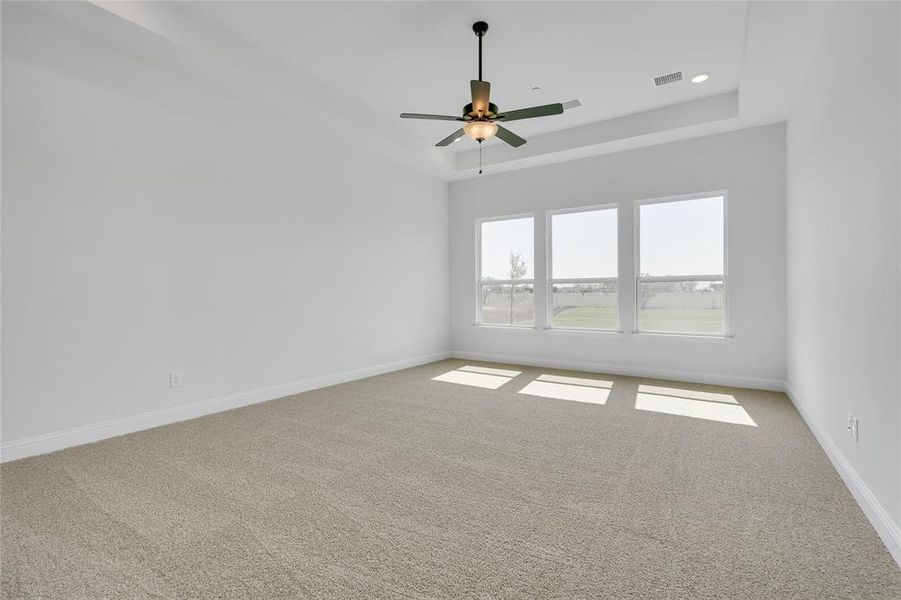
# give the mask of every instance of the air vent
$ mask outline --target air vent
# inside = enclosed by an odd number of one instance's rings
[[[676,72],[668,74],[659,76],[654,78],[655,85],[659,86],[680,81],[683,79],[682,72]]]

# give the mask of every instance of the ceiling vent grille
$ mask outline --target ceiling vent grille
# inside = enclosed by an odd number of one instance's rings
[[[681,71],[659,76],[654,78],[655,85],[659,86],[680,81],[684,78]]]

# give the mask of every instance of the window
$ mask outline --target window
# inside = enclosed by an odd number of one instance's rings
[[[674,333],[719,336],[726,335],[725,310],[726,303],[725,234],[725,196],[719,195],[684,200],[642,203],[638,207],[638,270],[636,278],[637,328],[639,332]]]
[[[478,324],[530,327],[534,327],[534,262],[533,257],[534,235],[534,219],[530,216],[479,221],[477,235],[479,263],[478,292]]]
[[[549,326],[553,328],[607,330],[619,330],[617,294],[617,211],[614,207],[599,209],[581,209],[577,211],[552,212],[548,223],[549,229]]]

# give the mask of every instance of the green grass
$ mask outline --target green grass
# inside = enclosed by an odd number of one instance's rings
[[[641,331],[654,332],[710,334],[721,334],[723,326],[723,309],[664,309],[642,309],[639,315],[639,327]],[[615,307],[574,307],[563,311],[553,316],[552,326],[562,328],[575,328],[618,329],[618,315]]]
[[[618,329],[618,315],[615,307],[572,307],[574,308],[565,309],[553,316],[552,321],[552,326],[563,328],[589,328],[614,330]]]

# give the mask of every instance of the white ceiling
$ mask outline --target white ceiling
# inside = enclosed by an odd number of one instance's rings
[[[455,129],[453,123],[400,120],[397,114],[404,111],[458,114],[469,99],[468,82],[477,75],[477,40],[470,27],[475,20],[486,20],[491,27],[484,41],[484,78],[492,83],[492,99],[502,110],[579,98],[583,106],[553,117],[510,123],[510,128],[530,141],[517,151],[493,139],[487,161],[503,170],[784,120],[828,5],[814,2],[323,2],[111,2],[99,0],[92,3],[139,32],[118,31],[116,37],[140,43],[149,33],[177,49],[179,68],[190,62],[206,78],[219,78],[252,98],[305,118],[312,109],[350,135],[366,136],[373,145],[448,179],[475,175],[475,144],[467,139],[443,150],[432,145]],[[685,80],[656,88],[654,76],[682,70]],[[687,80],[697,72],[711,73],[708,82],[694,85]]]
[[[475,3],[397,3],[278,3],[266,6],[245,3],[197,4],[191,7],[281,61],[356,97],[375,112],[393,120],[402,111],[458,115],[469,100],[469,80],[477,78],[477,39],[470,27],[475,20],[487,20],[490,29],[483,42],[484,79],[492,83],[492,100],[503,110],[580,98],[584,106],[565,115],[516,123],[516,132],[527,137],[736,89],[740,80],[747,10],[745,2]],[[425,144],[434,143],[454,130],[453,123],[401,122],[397,124]],[[652,81],[655,76],[681,70],[689,75],[704,71],[713,75],[704,85],[685,81],[657,88]]]

